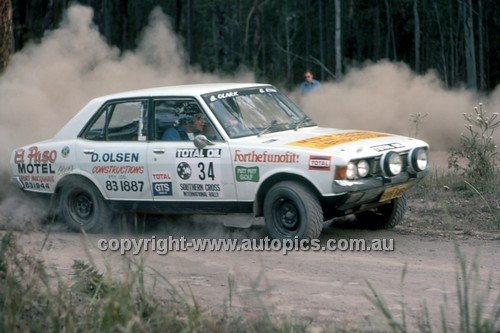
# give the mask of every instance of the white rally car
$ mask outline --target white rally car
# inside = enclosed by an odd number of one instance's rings
[[[11,156],[12,180],[25,190],[50,195],[58,214],[74,229],[97,233],[111,220],[111,211],[134,211],[165,214],[246,213],[264,217],[268,232],[274,238],[317,238],[321,233],[323,222],[337,216],[354,214],[374,228],[392,228],[402,219],[406,204],[404,193],[428,173],[428,144],[416,139],[383,133],[318,127],[298,107],[271,85],[255,84],[203,84],[196,85],[158,88],[121,93],[93,99],[51,139],[16,149]]]

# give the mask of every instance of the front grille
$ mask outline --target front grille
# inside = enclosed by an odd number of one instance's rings
[[[381,156],[377,156],[377,157],[365,159],[369,163],[370,167],[370,171],[369,175],[365,178],[372,176],[383,176],[383,173],[380,166],[380,162]],[[402,169],[402,173],[406,171],[408,166],[408,157],[409,151],[404,151],[399,153],[401,156],[403,165]],[[356,160],[355,163],[360,160]]]

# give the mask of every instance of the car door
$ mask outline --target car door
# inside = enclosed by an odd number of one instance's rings
[[[110,200],[123,200],[152,201],[150,184],[148,180],[147,159],[148,99],[126,99],[128,100],[111,101],[105,104],[98,112],[77,141],[76,148],[79,168],[98,184]]]
[[[217,132],[204,111],[194,98],[158,98],[153,101],[154,117],[153,125],[154,131],[154,139],[149,143],[148,152],[149,175],[153,196],[153,200],[175,210],[181,210],[185,208],[197,210],[222,211],[227,210],[236,205],[235,186],[232,174],[231,159],[228,145]],[[202,149],[196,148],[192,140],[198,134],[203,134],[212,141],[214,145],[208,145]]]

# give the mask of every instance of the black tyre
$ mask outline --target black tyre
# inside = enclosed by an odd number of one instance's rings
[[[356,214],[357,221],[362,224],[362,226],[372,230],[381,229],[389,229],[393,228],[400,223],[403,218],[406,209],[407,199],[405,195],[394,199],[392,199],[390,203],[377,207],[375,210],[367,211]]]
[[[105,227],[110,223],[112,215],[99,190],[90,182],[82,178],[74,178],[63,183],[60,199],[60,213],[64,221],[74,230],[78,231],[83,230],[89,233],[95,233],[103,231]]]
[[[298,237],[300,239],[309,239],[318,238],[321,233],[323,224],[323,215],[322,208],[317,197],[306,187],[298,183],[291,181],[284,181],[274,185],[266,195],[264,203],[264,214],[266,227],[271,237],[278,239],[282,239]]]

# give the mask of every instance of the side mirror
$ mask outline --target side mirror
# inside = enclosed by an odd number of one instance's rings
[[[214,143],[209,140],[205,135],[201,135],[201,134],[195,137],[193,141],[194,145],[199,149],[203,149],[204,148],[208,145],[214,145]]]

